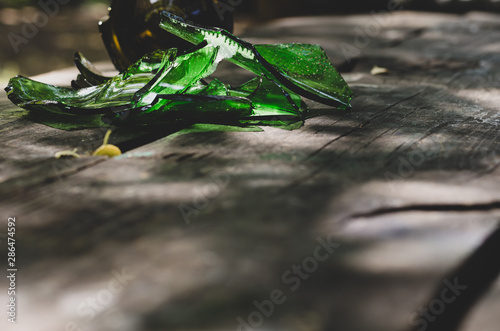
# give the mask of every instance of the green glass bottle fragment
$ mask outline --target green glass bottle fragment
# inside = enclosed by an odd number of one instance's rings
[[[229,93],[234,96],[242,96],[247,95],[254,102],[254,112],[255,116],[265,116],[288,115],[298,116],[303,113],[303,111],[307,109],[307,107],[300,97],[300,96],[279,86],[275,81],[271,81],[265,76],[257,77],[238,87],[237,87]]]
[[[155,74],[150,67],[158,67],[162,62],[170,59],[171,53],[157,52],[145,57],[126,71],[106,81],[100,85],[77,89],[58,87],[42,83],[20,76],[15,77],[11,79],[6,89],[9,99],[18,106],[33,111],[46,111],[63,114],[88,115],[104,114],[120,107],[129,107],[134,94],[154,78]]]
[[[114,77],[105,77],[80,53],[75,54],[75,63],[80,73],[70,88],[58,87],[34,81],[21,76],[12,78],[6,89],[9,99],[17,105],[34,112],[76,115],[101,115],[115,124],[126,125],[141,125],[169,123],[179,120],[210,123],[227,120],[253,124],[257,123],[284,126],[302,119],[307,108],[301,96],[341,108],[349,108],[352,92],[319,46],[302,44],[259,45],[255,46],[239,39],[222,29],[200,27],[163,12],[161,27],[195,44],[192,50],[179,55],[174,47],[166,51],[158,50],[145,56],[126,70]],[[255,78],[237,87],[231,87],[216,79],[208,83],[204,80],[215,71],[221,60],[229,60],[257,74]]]
[[[74,62],[76,66],[80,72],[77,77],[77,79],[72,81],[72,87],[76,89],[104,84],[104,83],[112,78],[103,76],[92,64],[89,60],[84,57],[82,53],[78,52],[74,56]]]
[[[352,97],[352,92],[342,77],[331,63],[324,51],[319,45],[301,44],[278,44],[276,45],[255,45],[255,48],[263,58],[276,68],[287,78],[292,82],[306,91],[310,91],[323,99],[337,99],[343,106],[350,107],[350,101]]]
[[[102,34],[102,38],[112,61],[117,69],[121,72],[137,61],[143,56],[158,49],[166,50],[170,48],[177,48],[180,52],[192,47],[189,43],[163,30],[159,26],[161,12],[166,10],[191,21],[210,26],[219,26],[231,32],[233,25],[233,16],[231,10],[224,11],[224,15],[220,14],[221,6],[230,7],[227,0],[112,0],[110,5],[108,18],[99,23],[99,29]]]
[[[186,118],[207,122],[214,118],[240,119],[252,116],[285,114],[299,116],[301,112],[288,104],[285,94],[273,94],[273,89],[277,90],[276,85],[265,79],[255,79],[233,90],[218,80],[214,80],[208,85],[201,84],[201,79],[211,74],[214,69],[214,61],[218,53],[218,48],[207,46],[194,52],[176,57],[176,50],[158,51],[145,57],[121,74],[106,80],[103,84],[78,89],[58,87],[38,82],[20,76],[12,78],[7,89],[9,98],[17,105],[33,111],[46,111],[62,114],[85,115],[104,115],[116,123],[125,124],[129,123],[133,124],[164,123]],[[89,72],[82,70],[86,82]],[[301,102],[300,97],[295,95],[295,103]]]
[[[321,47],[316,45],[294,44],[262,45],[253,45],[220,28],[200,26],[182,19],[168,12],[162,12],[161,28],[196,45],[204,42],[209,45],[221,47],[220,56],[258,75],[265,75],[268,79],[276,81],[290,90],[309,99],[340,108],[351,108],[350,104],[353,94],[342,77],[333,66]]]

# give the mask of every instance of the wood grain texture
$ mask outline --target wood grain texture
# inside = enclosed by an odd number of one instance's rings
[[[282,19],[246,32],[252,42],[304,42],[321,44],[344,75],[355,93],[352,112],[337,111],[309,101],[311,116],[300,130],[288,131],[266,127],[260,132],[193,132],[175,135],[179,128],[156,132],[117,130],[111,138],[127,147],[124,156],[113,159],[86,157],[76,160],[54,160],[53,155],[57,150],[78,148],[88,152],[99,145],[103,129],[61,131],[24,119],[25,112],[0,101],[0,216],[17,216],[21,284],[19,330],[54,331],[77,326],[82,330],[238,330],[239,318],[267,330],[313,331],[326,330],[418,330],[418,309],[428,307],[437,288],[466,260],[497,227],[500,214],[500,154],[499,123],[500,33],[499,16],[477,13],[463,16],[405,12],[388,14]],[[497,280],[468,315],[460,331],[497,331],[500,286]],[[267,299],[282,290],[281,302],[260,323],[257,305]],[[225,68],[218,76],[239,80],[246,74]],[[375,65],[388,68],[388,75],[373,76],[368,72]],[[498,257],[487,254],[481,258],[494,264]],[[6,295],[5,283],[1,283],[0,296]],[[367,36],[363,44],[359,30]]]

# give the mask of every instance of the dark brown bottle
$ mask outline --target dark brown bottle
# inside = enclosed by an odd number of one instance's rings
[[[159,28],[160,12],[165,10],[190,21],[203,25],[220,27],[229,31],[233,30],[233,20],[232,11],[226,11],[222,16],[220,8],[221,0],[113,0],[110,5],[108,19],[100,24],[100,30],[105,45],[113,63],[120,72],[124,70],[148,53],[159,49],[178,48],[180,52],[193,47],[193,45]]]

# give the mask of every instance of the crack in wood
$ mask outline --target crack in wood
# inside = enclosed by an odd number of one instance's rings
[[[195,155],[196,157],[196,153],[187,153],[189,154],[184,154],[177,159],[176,161],[179,163],[180,163],[187,160],[192,159]]]
[[[9,203],[38,187],[42,187],[55,182],[64,180],[86,169],[90,168],[106,161],[106,158],[102,157],[93,157],[91,158],[68,160],[72,164],[64,164],[63,160],[49,159],[45,160],[45,164],[43,166],[32,169],[28,172],[15,177],[12,177],[0,183],[0,197],[7,197],[1,202],[7,204]]]
[[[352,214],[344,218],[341,222],[345,222],[352,219],[361,218],[367,218],[384,215],[398,213],[419,211],[424,212],[463,212],[486,211],[490,211],[500,209],[500,201],[493,201],[493,202],[470,204],[421,204],[414,204],[406,206],[396,207],[389,207],[381,208],[366,212]]]
[[[367,120],[361,124],[351,129],[337,137],[331,140],[325,144],[315,151],[309,154],[304,160],[305,162],[318,154],[325,149],[330,145],[354,132],[363,128],[368,125],[374,120],[385,114],[386,111],[392,108],[401,103],[411,99],[415,97],[421,93],[425,88],[420,91],[396,102],[385,108],[375,113],[374,116]]]
[[[397,155],[394,155],[400,151],[401,150],[402,151],[411,149],[424,140],[428,138],[450,124],[450,122],[446,121],[435,126],[426,132],[422,137],[418,139],[414,142],[412,144],[408,145],[405,143],[403,143],[397,146],[392,152],[387,155],[387,160],[385,163],[385,167],[389,167],[390,165],[394,160]],[[401,149],[405,146],[407,146],[405,149]]]
[[[392,104],[382,110],[375,113],[374,116],[367,120],[361,124],[351,129],[337,137],[328,142],[318,149],[307,156],[303,161],[304,163],[317,155],[322,151],[325,150],[328,146],[341,139],[358,130],[359,130],[368,125],[374,120],[384,115],[386,111],[396,106],[417,96],[423,92],[427,88],[424,88],[419,91]],[[294,181],[284,188],[279,190],[280,195],[290,191],[304,182],[314,177],[325,169],[326,165],[323,165],[313,170],[307,175]]]
[[[365,149],[378,139],[382,137],[390,131],[394,129],[391,128],[388,128],[378,135],[376,136],[368,142],[366,143],[358,149],[355,151],[358,152],[363,149]],[[417,111],[417,109],[413,110],[401,117],[401,119],[404,119],[411,115]],[[397,132],[402,126],[403,128],[404,124],[402,124],[394,131]]]

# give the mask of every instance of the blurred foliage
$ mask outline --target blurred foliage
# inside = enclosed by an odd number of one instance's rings
[[[81,51],[93,61],[106,61],[108,57],[98,30],[98,21],[107,14],[107,10],[110,0],[87,0],[79,1],[71,0],[67,4],[60,6],[60,10],[56,15],[45,21],[37,19],[37,12],[42,12],[37,0],[0,0],[0,34],[4,36],[0,41],[0,89],[5,85],[9,78],[18,74],[29,76],[72,66],[74,52]]]
[[[37,7],[40,0],[0,0],[0,9],[3,8],[21,8],[27,6]],[[84,3],[107,3],[110,1],[106,0],[70,0],[66,6],[72,7],[79,6]]]
[[[36,13],[41,11],[39,1],[49,2],[58,0],[0,0],[0,34],[4,36],[0,41],[0,86],[12,75],[21,74],[28,76],[71,66],[74,51],[82,51],[91,61],[110,61],[98,30],[98,23],[107,13],[107,8],[113,0],[70,0],[67,4],[61,5],[61,11],[46,22],[38,23],[34,30],[27,30],[27,26],[36,21]],[[400,1],[405,9],[434,11],[463,12],[473,10],[500,11],[500,0],[335,0],[244,0],[232,2],[240,4],[235,8],[236,22],[242,29],[254,25],[257,21],[289,16],[309,15],[344,14],[386,10],[390,1]],[[28,36],[18,47],[14,47],[8,36],[13,34],[24,37]]]
[[[496,11],[500,10],[500,0],[352,0],[348,1],[342,0],[310,0],[306,2],[299,0],[244,0],[236,7],[241,13],[262,14],[266,18],[281,16],[287,16],[288,14],[299,15],[354,12],[377,10],[388,6],[389,1],[397,1],[402,3],[406,8],[419,10],[440,11],[461,12],[475,10]],[[37,7],[40,0],[0,0],[0,8],[21,8],[27,6]],[[85,4],[101,3],[110,4],[112,0],[71,0],[63,6],[71,7],[75,7]],[[261,12],[264,7],[266,12]]]

